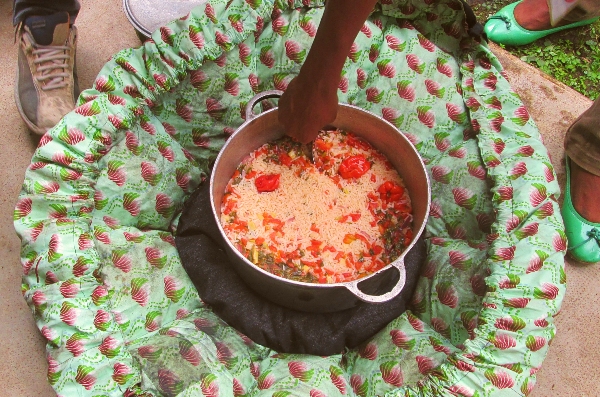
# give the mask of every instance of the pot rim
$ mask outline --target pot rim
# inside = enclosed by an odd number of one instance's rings
[[[418,231],[414,233],[412,241],[396,259],[377,271],[367,276],[350,281],[324,284],[298,281],[284,278],[271,273],[261,268],[250,261],[241,254],[226,235],[220,221],[214,199],[213,189],[216,170],[225,150],[237,136],[250,124],[254,122],[259,118],[267,116],[270,113],[278,111],[278,107],[275,107],[252,117],[247,117],[246,121],[236,129],[236,130],[227,140],[216,157],[210,179],[210,200],[213,213],[218,225],[219,230],[228,245],[236,254],[240,258],[247,264],[270,278],[283,282],[303,287],[309,287],[321,289],[327,289],[343,287],[355,293],[356,287],[351,288],[388,270],[393,267],[396,267],[402,277],[404,273],[400,271],[399,266],[404,267],[404,259],[408,252],[413,248],[417,241],[421,236],[426,226],[429,216],[429,211],[425,211],[421,225]],[[375,117],[389,126],[400,134],[420,161],[420,164],[427,190],[427,199],[426,208],[430,208],[431,200],[431,187],[429,175],[420,154],[404,133],[388,121],[372,112],[350,104],[340,102],[337,106],[349,108],[353,110],[368,114]],[[254,99],[262,95],[267,93],[257,94],[248,104],[250,111]],[[383,295],[390,294],[393,290]],[[273,91],[268,92],[272,95]],[[268,97],[262,97],[263,100]]]

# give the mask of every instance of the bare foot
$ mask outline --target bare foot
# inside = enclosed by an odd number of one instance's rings
[[[600,177],[588,172],[571,161],[569,165],[571,174],[570,179],[571,196],[574,208],[585,219],[594,223],[600,223]]]
[[[536,31],[539,30],[546,30],[551,28],[549,6],[548,8],[547,0],[524,0],[516,6],[514,10],[514,15],[516,20],[519,25],[528,30]]]

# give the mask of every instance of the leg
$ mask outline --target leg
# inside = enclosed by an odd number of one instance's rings
[[[562,211],[568,238],[571,256],[580,261],[592,263],[600,260],[600,98],[595,101],[593,105],[577,119],[569,129],[565,138],[565,151],[568,163],[567,168],[567,183]]]
[[[14,0],[13,17],[13,23],[15,26],[26,19],[29,16],[39,16],[50,15],[55,13],[64,11],[69,13],[71,22],[73,23],[77,15],[80,8],[79,0],[28,0]]]
[[[523,45],[531,43],[550,34],[566,29],[582,26],[595,22],[600,14],[600,0],[522,0],[507,5],[490,18],[484,26],[484,30],[489,40],[506,45]]]
[[[574,207],[584,218],[592,222],[600,223],[600,97],[593,104],[587,111],[583,113],[569,129],[565,138],[565,151],[571,162],[571,194]]]
[[[514,13],[515,19],[523,28],[534,31],[550,29],[550,28],[582,21],[600,16],[600,1],[594,0],[581,0],[567,3],[563,0],[524,0],[515,7]],[[563,7],[563,4],[569,4],[569,8]]]

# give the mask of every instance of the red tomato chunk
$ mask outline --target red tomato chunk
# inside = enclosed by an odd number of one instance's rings
[[[258,192],[271,192],[275,190],[279,187],[279,182],[280,174],[268,174],[266,175],[261,175],[255,179],[255,185]]]
[[[371,166],[369,162],[363,155],[354,155],[342,161],[338,171],[342,178],[347,179],[358,178],[363,175],[369,170]]]
[[[395,183],[390,181],[387,181],[381,185],[378,189],[379,194],[382,201],[386,203],[394,202],[400,200],[404,193],[404,189],[400,186]]]

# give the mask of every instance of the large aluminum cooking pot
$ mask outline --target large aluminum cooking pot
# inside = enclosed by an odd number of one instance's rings
[[[365,139],[388,158],[402,178],[411,198],[413,210],[413,240],[403,253],[394,261],[380,270],[368,276],[354,281],[330,284],[320,284],[301,282],[278,277],[258,267],[248,260],[238,251],[227,237],[221,225],[221,204],[227,183],[244,157],[267,142],[280,138],[284,135],[283,127],[278,123],[278,108],[271,109],[257,116],[253,112],[254,105],[267,98],[280,97],[282,91],[267,91],[255,96],[248,104],[246,110],[246,121],[230,137],[217,157],[210,180],[210,190],[212,210],[220,231],[227,244],[227,253],[236,271],[254,291],[277,304],[300,311],[319,312],[331,312],[351,308],[361,301],[373,303],[382,303],[390,300],[399,294],[404,287],[406,275],[403,259],[422,234],[428,217],[430,202],[430,187],[429,178],[422,160],[414,147],[404,135],[390,123],[372,113],[348,104],[339,104],[336,120],[331,125],[338,128],[348,130]]]

